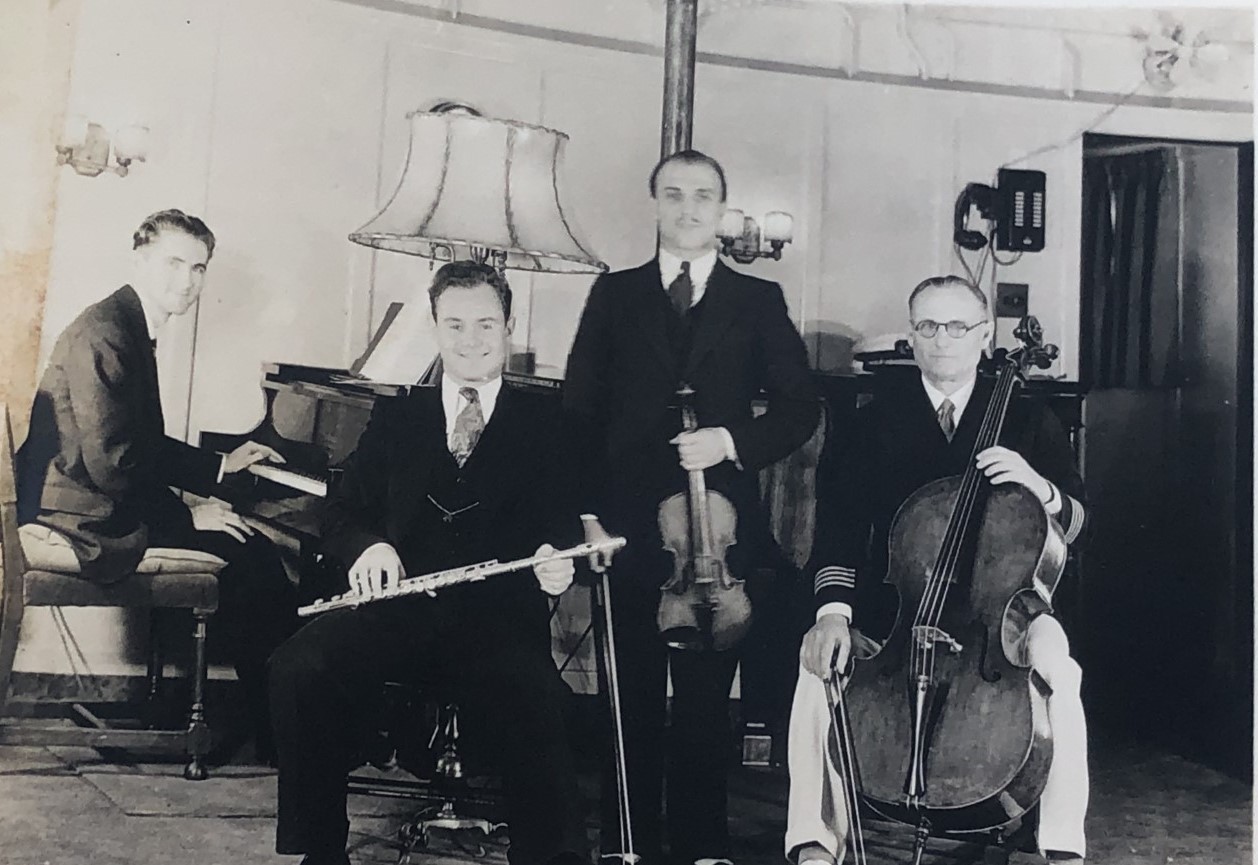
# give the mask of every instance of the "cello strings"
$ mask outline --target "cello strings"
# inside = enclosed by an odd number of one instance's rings
[[[963,528],[972,517],[986,478],[972,462],[967,469],[967,477],[971,482],[965,492],[964,515],[950,549],[947,567],[949,578],[942,582],[942,590],[937,602],[937,609],[932,611],[932,624],[937,624],[942,615],[943,609],[962,550],[965,539]],[[1016,379],[1012,367],[1006,367],[1008,374],[1003,377],[989,407],[989,414],[995,417],[985,418],[984,427],[977,442],[973,456],[996,443],[1006,416],[1009,397]],[[990,427],[986,422],[990,419]]]
[[[958,497],[957,509],[961,517],[950,522],[948,537],[940,557],[942,561],[942,578],[936,581],[926,620],[927,625],[937,626],[941,619],[946,601],[961,554],[966,536],[964,529],[973,515],[982,486],[983,475],[972,461],[966,471]],[[1001,376],[995,389],[976,444],[972,458],[995,442],[1003,425],[1009,396],[1015,379],[1011,373]]]
[[[923,594],[915,621],[918,625],[937,626],[941,618],[965,537],[963,529],[971,517],[981,489],[982,474],[971,461],[963,477],[953,518],[949,522],[934,571]],[[998,377],[997,385],[989,402],[972,455],[972,459],[997,440],[1007,412],[1008,398],[1016,381],[1015,367],[1004,367]],[[934,678],[934,642],[930,641],[927,646],[914,646],[916,674]]]
[[[921,599],[915,621],[918,624],[932,624],[929,620],[935,613],[937,595],[945,589],[946,581],[942,577],[954,567],[960,541],[961,527],[969,517],[978,488],[978,473],[972,461],[963,476],[958,495],[958,503],[955,510],[961,512],[961,519],[950,519],[928,586]],[[972,456],[972,460],[985,447],[993,429],[998,427],[1003,419],[994,417],[998,405],[1003,380],[999,380],[987,409]]]

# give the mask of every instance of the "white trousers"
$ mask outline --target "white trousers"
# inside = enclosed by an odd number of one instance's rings
[[[1086,725],[1080,696],[1081,670],[1070,656],[1068,640],[1058,621],[1045,614],[1032,621],[1027,634],[1027,650],[1030,664],[1053,690],[1046,704],[1053,741],[1053,757],[1041,801],[1037,840],[1040,851],[1055,850],[1085,856],[1084,822],[1089,792]],[[785,850],[792,862],[797,849],[812,844],[822,846],[841,863],[847,826],[842,805],[835,797],[842,795],[842,782],[825,754],[831,720],[823,681],[800,668],[790,720],[788,743],[790,782]]]

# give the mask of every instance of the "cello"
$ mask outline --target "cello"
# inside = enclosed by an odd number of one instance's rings
[[[1022,347],[995,353],[996,381],[968,467],[962,475],[932,481],[914,492],[900,507],[890,528],[887,582],[895,588],[901,601],[896,623],[882,648],[872,657],[855,664],[846,696],[853,752],[859,765],[860,794],[872,810],[891,820],[915,826],[914,863],[920,863],[926,840],[933,831],[978,831],[999,828],[1024,814],[1042,794],[1053,752],[1044,684],[1030,669],[1024,650],[1029,620],[1048,609],[1066,559],[1064,534],[1033,493],[1019,484],[991,485],[975,463],[977,455],[998,442],[1012,395],[1030,366],[1047,367],[1056,355],[1057,347],[1044,345],[1038,321],[1028,315],[1015,331]]]
[[[743,580],[732,577],[726,561],[726,550],[736,542],[737,515],[733,504],[721,493],[708,490],[703,470],[689,470],[688,490],[665,499],[658,507],[658,523],[665,548],[673,555],[674,573],[662,587],[656,625],[665,640],[672,648],[723,650],[733,647],[745,635],[751,624],[752,611]],[[692,400],[695,391],[683,383],[677,392],[681,400],[683,429],[689,432],[699,428]]]

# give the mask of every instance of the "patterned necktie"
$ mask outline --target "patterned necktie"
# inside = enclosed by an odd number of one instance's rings
[[[484,418],[477,390],[471,387],[461,387],[459,393],[468,403],[457,416],[450,442],[450,451],[461,469],[475,448],[485,426]]]
[[[955,419],[955,407],[950,399],[945,398],[938,407],[937,414],[937,418],[939,425],[949,442],[951,442],[955,433],[956,428]]]
[[[685,317],[691,306],[693,294],[693,285],[690,275],[690,262],[683,260],[678,276],[673,280],[668,289],[669,296],[674,308],[680,316]]]

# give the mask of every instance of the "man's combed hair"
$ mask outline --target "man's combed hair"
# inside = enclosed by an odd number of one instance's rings
[[[955,275],[929,277],[922,281],[913,289],[908,298],[908,306],[911,311],[914,302],[920,294],[930,289],[936,288],[955,287],[962,288],[968,291],[981,305],[985,315],[989,313],[989,304],[988,299],[984,292],[971,281],[963,277]]]
[[[485,284],[494,289],[500,301],[504,315],[504,322],[511,320],[512,292],[504,275],[490,265],[471,261],[464,260],[447,263],[438,270],[428,291],[432,313],[435,321],[438,298],[449,288],[470,288]]]
[[[649,177],[649,187],[652,198],[657,197],[657,185],[658,175],[665,166],[673,162],[679,162],[685,164],[700,164],[709,166],[717,175],[720,186],[720,201],[725,202],[727,195],[727,187],[725,173],[719,162],[715,159],[700,151],[693,149],[686,149],[669,155],[663,158],[656,164]]]
[[[189,215],[178,209],[169,209],[154,213],[145,218],[133,235],[133,250],[154,242],[162,230],[178,230],[203,242],[207,248],[208,256],[212,257],[215,246],[215,236],[203,221],[197,217]]]

